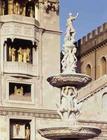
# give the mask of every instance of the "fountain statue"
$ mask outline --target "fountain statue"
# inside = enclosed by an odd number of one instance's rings
[[[74,44],[75,40],[75,36],[76,32],[73,26],[73,21],[77,18],[78,14],[78,12],[76,16],[72,16],[71,12],[69,15],[69,19],[68,17],[67,22],[66,28],[67,27],[65,36],[64,40],[64,44],[63,47],[64,45],[64,50],[62,52],[64,56],[61,63],[62,65],[62,69],[63,73],[68,73],[66,74],[70,73],[68,74],[72,73],[75,73],[76,72],[75,68],[76,70],[76,65],[77,59],[75,55],[76,53],[76,48]]]
[[[83,126],[78,124],[78,118],[81,113],[81,107],[83,106],[82,103],[78,103],[77,96],[78,98],[78,89],[85,85],[91,81],[91,78],[87,75],[79,73],[76,73],[77,62],[76,53],[77,49],[74,42],[75,42],[75,36],[76,32],[73,26],[73,22],[78,16],[78,12],[75,17],[70,13],[68,18],[66,27],[67,27],[65,35],[64,42],[63,58],[61,62],[62,66],[62,73],[58,75],[49,77],[47,80],[52,86],[59,88],[61,88],[61,100],[60,104],[57,104],[57,113],[59,114],[61,122],[64,122],[62,123],[63,124],[59,123],[59,126],[56,127],[56,126],[49,128],[40,129],[38,130],[41,135],[46,138],[53,139],[60,139],[65,138],[65,139],[69,138],[74,139],[72,138],[79,139],[87,139],[92,138],[98,136],[101,132],[102,131],[98,128],[93,126]]]

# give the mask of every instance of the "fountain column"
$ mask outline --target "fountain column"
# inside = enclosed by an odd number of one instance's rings
[[[77,49],[74,43],[75,41],[75,36],[76,32],[73,26],[73,22],[78,16],[78,12],[74,17],[71,12],[67,20],[66,29],[63,48],[64,46],[63,53],[63,58],[61,62],[62,66],[62,73],[61,73],[58,75],[52,76],[47,79],[50,84],[55,87],[60,88],[61,88],[61,103],[59,104],[57,104],[57,111],[60,117],[59,125],[57,126],[53,126],[50,128],[40,129],[39,132],[43,137],[51,139],[69,139],[70,137],[70,140],[73,139],[79,140],[82,139],[87,139],[92,138],[98,136],[101,132],[102,131],[98,128],[93,126],[82,126],[78,124],[78,118],[80,114],[81,110],[82,103],[80,104],[77,99],[78,95],[78,89],[84,86],[90,82],[91,80],[92,79],[88,76],[84,74],[78,73],[76,73],[77,62],[76,53]]]

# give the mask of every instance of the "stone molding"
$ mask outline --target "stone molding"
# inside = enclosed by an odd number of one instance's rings
[[[30,40],[33,42],[38,42],[39,40],[39,25],[38,21],[33,18],[21,16],[19,15],[4,15],[6,16],[1,16],[0,18],[1,22],[3,22],[2,26],[1,27],[1,32],[3,37],[6,38],[12,38],[10,39],[18,38]]]
[[[15,109],[17,108],[0,107],[0,115],[5,116],[26,116],[40,118],[48,118],[55,119],[59,119],[59,116],[55,110],[51,110],[41,109],[29,109],[25,108],[27,109],[22,108],[24,109],[20,108]]]

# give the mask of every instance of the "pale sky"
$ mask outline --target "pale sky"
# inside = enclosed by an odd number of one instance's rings
[[[93,30],[94,29],[98,27],[98,26],[104,24],[102,23],[107,22],[107,0],[60,0],[60,23],[61,31],[65,32],[66,20],[68,16],[68,15],[71,11],[74,15],[78,12],[79,13],[79,17],[75,20],[74,25],[75,28],[77,32],[76,36],[76,40],[80,39],[82,37]],[[63,36],[62,37],[63,39]]]

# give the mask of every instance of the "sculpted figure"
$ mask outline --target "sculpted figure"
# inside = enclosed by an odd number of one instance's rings
[[[14,94],[17,94],[17,86],[15,86],[14,89]]]
[[[44,4],[44,8],[48,14],[49,11],[49,8],[51,5],[49,1],[47,0],[45,0]]]
[[[23,58],[23,51],[21,47],[20,47],[18,51],[18,62],[22,62]]]
[[[27,55],[26,58],[27,62],[30,62],[30,49],[28,47],[26,50]]]
[[[76,54],[76,50],[77,50],[75,46],[72,50],[72,52],[70,52],[68,62],[69,68],[71,73],[75,73],[76,71],[76,67],[77,59],[75,55]]]
[[[13,60],[12,59],[12,50],[10,46],[9,48],[9,61]]]
[[[75,33],[76,33],[74,28],[73,25],[73,21],[77,18],[78,14],[78,12],[76,16],[73,16],[70,12],[69,17],[67,20],[67,22],[66,27],[67,27],[65,36],[64,41],[64,47],[63,56],[64,54],[62,61],[61,60],[62,68],[62,72],[64,73],[68,73],[72,74],[70,73],[75,73],[76,71],[76,65],[77,59],[75,55],[76,55],[76,50],[77,50],[74,43],[75,39],[74,36],[75,38]]]
[[[68,40],[68,41],[72,40],[74,43],[75,30],[73,26],[73,22],[78,16],[78,12],[76,16],[73,16],[71,12],[69,15],[69,19],[68,17],[66,26],[67,27],[65,37],[65,41]]]
[[[27,52],[25,48],[23,51],[23,62],[26,63],[27,61]]]
[[[15,86],[14,89],[14,94],[17,95],[23,95],[24,94],[23,91],[23,87],[21,85],[21,88],[17,88],[17,86]]]
[[[18,2],[16,2],[14,6],[14,13],[16,14],[20,14],[20,6]]]
[[[15,61],[16,59],[16,49],[14,48],[11,49],[12,55],[12,61]]]
[[[16,131],[16,136],[20,135],[19,134],[20,129],[20,125],[18,124],[15,125]]]
[[[68,109],[67,102],[66,95],[63,94],[65,93],[63,93],[65,89],[63,86],[62,90],[61,94],[62,92],[61,99],[61,104],[59,106],[57,103],[57,109],[58,107],[57,111],[61,118],[61,119],[65,119],[64,114],[65,112],[67,114],[67,107]],[[67,116],[69,115],[65,115]]]
[[[61,104],[58,106],[57,104],[58,110],[57,111],[61,118],[61,119],[69,119],[70,115],[74,110],[74,99],[76,95],[76,91],[74,87],[63,87],[62,89],[61,96],[62,94],[61,100]],[[66,118],[65,117],[66,115]]]
[[[25,136],[26,140],[30,140],[30,130],[28,126],[27,126],[25,130]]]
[[[63,51],[64,55],[64,56],[61,63],[62,63],[62,69],[63,73],[75,73],[76,71],[76,66],[77,60],[76,55],[75,57],[76,51],[77,50],[74,46],[71,50],[71,48],[65,48],[64,53]]]

